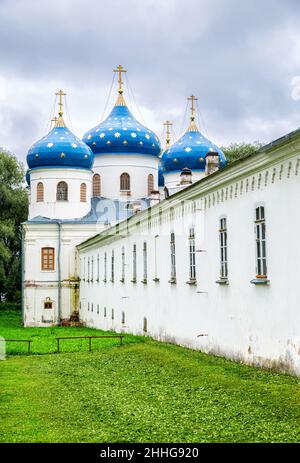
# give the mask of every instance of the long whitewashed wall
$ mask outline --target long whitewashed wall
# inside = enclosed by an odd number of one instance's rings
[[[160,340],[168,341],[251,364],[300,375],[300,249],[298,243],[300,224],[300,147],[298,141],[273,151],[257,155],[209,177],[147,211],[144,211],[78,246],[80,269],[80,319],[91,327],[148,335]],[[269,285],[255,285],[250,282],[256,275],[255,237],[254,230],[255,208],[260,205],[265,206],[266,224],[268,275]],[[219,230],[221,217],[227,217],[229,285],[217,284],[220,275]],[[195,226],[196,244],[196,286],[188,285],[189,271],[188,229]],[[176,234],[176,284],[171,284],[170,231]],[[147,283],[143,282],[143,244],[147,241]],[[137,282],[133,283],[133,243],[137,249]],[[122,247],[125,253],[125,280],[121,282],[122,278]],[[107,281],[104,282],[104,257],[107,252]],[[114,281],[111,281],[111,258],[114,251]],[[93,268],[88,276],[88,259]]]

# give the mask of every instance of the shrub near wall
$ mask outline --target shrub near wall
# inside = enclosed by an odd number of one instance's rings
[[[19,303],[14,302],[10,302],[6,301],[8,302],[1,302],[0,305],[0,311],[3,310],[12,311],[10,310],[17,311],[21,311],[21,304]]]

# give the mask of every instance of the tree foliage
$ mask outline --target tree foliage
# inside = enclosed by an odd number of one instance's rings
[[[253,143],[247,143],[243,142],[239,143],[233,143],[231,144],[227,147],[222,147],[221,149],[225,155],[226,157],[228,162],[230,163],[239,159],[241,159],[253,154],[260,148],[263,146],[260,142],[256,141]]]
[[[27,219],[28,211],[28,195],[26,190],[23,185],[24,174],[24,170],[22,165],[13,154],[0,148],[0,301],[4,300],[11,301],[17,300],[20,294],[21,236],[20,224]]]

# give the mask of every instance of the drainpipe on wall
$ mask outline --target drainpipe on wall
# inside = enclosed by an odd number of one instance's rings
[[[21,235],[21,304],[22,322],[24,326],[24,318],[25,310],[24,303],[25,299],[24,292],[24,286],[25,270],[24,265],[25,259],[25,255],[24,236],[24,228],[22,224],[20,225]]]
[[[60,324],[61,320],[61,263],[60,259],[61,255],[61,222],[59,221],[53,221],[53,223],[56,223],[58,227],[58,247],[57,258],[58,278],[58,298],[57,317],[57,324]]]

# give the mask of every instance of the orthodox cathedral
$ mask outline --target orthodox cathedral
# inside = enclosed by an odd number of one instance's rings
[[[228,164],[223,152],[200,132],[196,120],[195,96],[190,96],[190,120],[185,133],[171,145],[170,122],[165,122],[166,136],[163,150],[156,134],[136,120],[127,105],[123,95],[123,67],[118,65],[118,93],[115,105],[106,119],[85,133],[82,140],[72,133],[65,124],[63,110],[64,91],[57,92],[59,109],[50,132],[30,147],[27,157],[28,169],[26,177],[30,193],[29,218],[22,226],[22,310],[24,326],[82,323],[89,327],[144,335],[247,363],[300,375],[300,301],[299,278],[300,249],[297,245],[300,216],[297,202],[300,196],[300,129],[274,141],[247,158]]]

